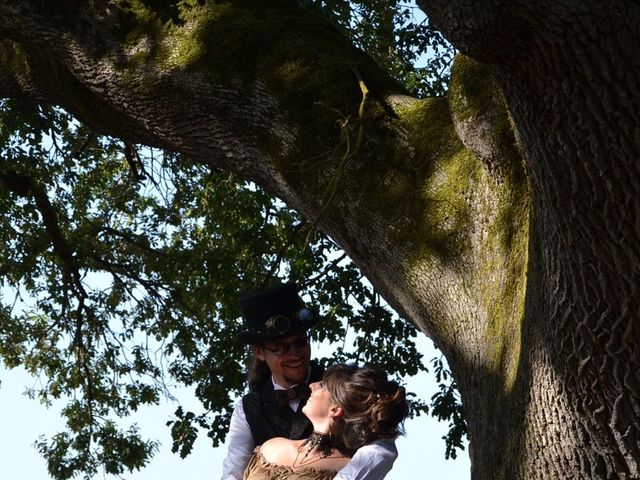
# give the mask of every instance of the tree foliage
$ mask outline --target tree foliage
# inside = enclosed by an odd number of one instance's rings
[[[404,85],[411,94],[420,97],[441,95],[445,93],[449,79],[449,73],[455,50],[434,27],[429,20],[414,4],[400,1],[362,0],[353,1],[343,0],[301,0],[300,3],[323,14],[341,28],[352,40],[354,44],[366,52],[391,75]]]

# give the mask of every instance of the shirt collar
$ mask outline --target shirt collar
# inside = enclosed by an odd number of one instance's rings
[[[275,381],[272,375],[271,379],[273,384],[274,390],[288,390],[288,388],[286,388],[275,382]],[[310,377],[311,373],[311,367],[309,367],[307,375],[305,382],[305,384],[308,384],[309,382]],[[298,384],[290,386],[293,387]]]

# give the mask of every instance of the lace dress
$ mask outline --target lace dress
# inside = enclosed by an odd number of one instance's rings
[[[336,475],[338,471],[316,469],[308,467],[293,470],[291,467],[278,465],[268,462],[257,449],[251,458],[247,467],[244,472],[243,480],[332,480]]]

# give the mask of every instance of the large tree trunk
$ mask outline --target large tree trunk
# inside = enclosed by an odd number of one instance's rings
[[[397,85],[323,21],[285,1],[183,5],[180,22],[163,10],[157,14],[142,7],[124,13],[108,2],[67,2],[77,8],[60,11],[47,2],[0,2],[0,96],[24,96],[60,104],[100,130],[131,140],[178,150],[194,161],[206,162],[251,178],[308,216],[342,246],[393,306],[427,333],[445,353],[461,391],[469,424],[473,478],[637,478],[640,474],[639,328],[640,226],[639,99],[634,90],[640,82],[639,11],[627,2],[574,2],[527,2],[525,8],[505,2],[423,1],[426,10],[459,49],[477,61],[462,57],[456,62],[449,98],[420,100],[405,97]]]
[[[504,460],[506,478],[638,478],[640,474],[640,414],[639,349],[640,213],[639,202],[640,158],[639,97],[636,89],[640,81],[639,5],[620,2],[573,5],[569,2],[530,4],[525,8],[483,5],[482,26],[460,23],[454,31],[452,20],[463,12],[458,2],[448,2],[443,8],[433,5],[432,13],[464,51],[492,65],[492,70],[504,96],[527,161],[532,202],[526,312],[523,325],[522,389],[514,400],[522,427],[514,455]],[[483,463],[484,450],[472,456],[476,467]],[[491,437],[482,436],[474,444],[489,444]],[[505,436],[504,430],[490,433]]]

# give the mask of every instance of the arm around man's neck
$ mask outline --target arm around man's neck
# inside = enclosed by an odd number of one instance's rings
[[[388,473],[391,469],[398,455],[397,449],[393,440],[379,440],[366,445],[357,450],[349,464],[342,469],[333,480],[382,480]]]

